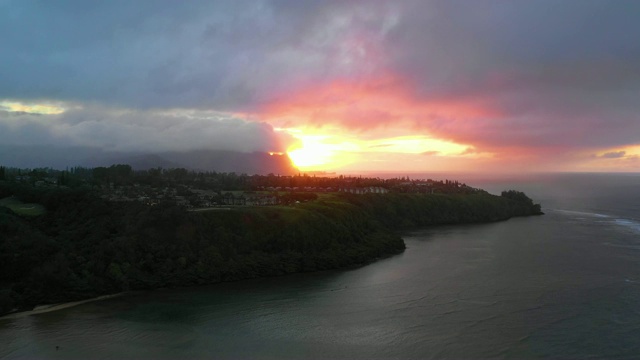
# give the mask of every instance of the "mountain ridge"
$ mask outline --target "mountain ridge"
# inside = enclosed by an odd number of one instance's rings
[[[50,168],[61,169],[74,166],[92,167],[107,166],[114,164],[130,164],[134,170],[146,170],[152,168],[185,168],[190,170],[203,171],[230,172],[253,174],[266,174],[270,173],[285,174],[293,174],[298,172],[288,155],[272,154],[265,152],[252,152],[246,153],[234,151],[201,149],[182,152],[177,151],[152,153],[108,151],[90,147],[58,147],[49,145],[27,146],[18,146],[0,145],[0,164],[5,166],[25,168]]]

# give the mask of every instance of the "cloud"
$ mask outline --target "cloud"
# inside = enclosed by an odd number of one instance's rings
[[[640,74],[640,44],[634,39],[640,28],[635,15],[640,9],[638,2],[621,0],[613,3],[600,0],[513,2],[491,1],[470,4],[465,1],[403,1],[390,3],[381,1],[257,1],[251,2],[194,0],[186,4],[168,0],[113,1],[90,6],[80,1],[68,1],[58,4],[25,0],[4,0],[0,6],[0,38],[5,55],[0,61],[0,98],[53,98],[70,101],[97,101],[123,107],[190,107],[228,109],[249,108],[310,86],[338,80],[361,80],[385,71],[412,81],[414,93],[428,100],[443,98],[483,98],[507,111],[516,113],[549,107],[559,110],[578,104],[595,107],[593,99],[613,105],[635,106],[628,94],[638,90]]]
[[[218,150],[229,150],[245,152],[262,151],[284,152],[291,141],[290,135],[275,132],[271,125],[243,120],[226,113],[199,111],[176,110],[168,111],[150,111],[99,107],[95,106],[76,109],[72,109],[60,114],[48,115],[0,111],[0,145],[29,145],[80,146],[96,148],[107,151],[157,152],[166,151],[183,151],[203,149]]]
[[[369,145],[368,148],[376,149],[379,148],[387,148],[393,146],[392,144],[377,144],[373,145]]]
[[[8,121],[9,115],[2,115],[0,141],[66,141],[83,144],[99,132],[107,134],[94,142],[104,148],[186,148],[193,145],[284,150],[271,126],[329,128],[366,138],[380,138],[386,132],[397,136],[417,134],[473,147],[479,153],[494,153],[496,159],[515,157],[549,162],[548,154],[566,154],[557,158],[573,159],[572,154],[619,148],[636,142],[640,129],[640,81],[639,2],[630,0],[504,1],[415,0],[395,1],[226,1],[116,0],[92,5],[80,0],[55,3],[24,0],[0,0],[0,99],[37,103],[45,99],[84,106],[53,117],[23,114],[20,127]],[[168,115],[175,108],[197,111],[198,116]]]
[[[474,4],[455,1],[411,1],[401,3],[397,22],[377,44],[382,49],[383,57],[375,59],[384,70],[371,76],[330,79],[310,85],[281,98],[264,111],[269,120],[321,127],[336,123],[348,130],[363,133],[380,128],[404,128],[406,133],[417,132],[460,143],[473,145],[480,150],[497,153],[502,157],[520,153],[539,154],[540,161],[546,161],[545,154],[617,146],[635,142],[640,129],[640,104],[635,100],[640,87],[640,46],[631,35],[640,31],[640,25],[633,15],[638,3],[619,1],[613,7],[603,1],[510,3],[492,1]]]
[[[477,149],[476,149],[472,147],[468,147],[459,155],[467,155],[476,154],[478,153]]]
[[[470,114],[435,114],[435,118],[416,120],[424,131],[430,131],[440,136],[494,150],[522,147],[534,150],[540,148],[572,149],[608,147],[635,142],[634,135],[640,131],[639,104],[635,99],[640,87],[640,44],[632,38],[640,29],[636,15],[640,8],[638,2],[622,1],[613,4],[603,1],[565,1],[511,2],[489,1],[472,4],[455,1],[418,1],[405,3],[402,19],[386,38],[384,48],[388,49],[390,68],[398,78],[407,79],[417,103],[450,102],[457,107],[463,104],[493,111],[490,116],[474,116]]]
[[[626,151],[618,151],[614,152],[609,152],[605,153],[599,157],[610,159],[622,158],[625,157],[626,153]]]
[[[336,1],[300,4],[296,1],[257,1],[251,2],[194,0],[188,4],[165,0],[128,2],[119,0],[92,6],[76,0],[54,5],[46,2],[8,0],[0,3],[0,38],[5,56],[0,59],[0,97],[24,99],[53,98],[68,101],[97,101],[115,106],[132,108],[182,107],[213,108],[225,110],[251,107],[276,94],[281,94],[302,84],[328,77],[350,76],[373,71],[377,65],[368,60],[377,39],[364,35],[375,34],[381,38],[393,22],[394,14],[383,11],[387,6],[372,3],[358,6]]]
[[[322,129],[331,125],[365,138],[371,134],[381,137],[387,137],[389,133],[420,134],[471,146],[482,152],[493,152],[505,157],[524,152],[538,152],[543,160],[544,152],[576,151],[582,149],[610,147],[632,143],[636,140],[635,134],[640,133],[640,124],[635,113],[627,113],[618,109],[607,110],[595,109],[588,112],[578,108],[573,113],[545,108],[517,113],[511,113],[489,99],[480,97],[436,97],[425,99],[415,94],[407,81],[390,74],[377,78],[355,81],[340,81],[314,85],[296,92],[259,110],[257,117],[281,127],[309,126]]]
[[[421,153],[422,155],[429,156],[435,156],[440,154],[440,152],[438,151],[429,151]]]

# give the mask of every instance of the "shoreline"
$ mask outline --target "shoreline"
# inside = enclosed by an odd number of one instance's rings
[[[92,302],[110,299],[123,296],[126,292],[116,293],[117,294],[104,295],[88,299],[70,302],[61,303],[55,304],[39,305],[31,310],[15,312],[0,316],[0,320],[21,318],[27,316],[34,315],[51,312],[73,307],[87,303]]]

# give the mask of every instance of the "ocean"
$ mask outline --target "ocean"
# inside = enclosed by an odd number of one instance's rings
[[[640,358],[640,179],[639,174],[548,174],[507,177],[450,176],[494,193],[509,189],[519,189],[541,204],[546,215],[512,219],[503,222],[418,229],[402,234],[408,247],[404,253],[355,269],[305,274],[189,288],[143,292],[36,315],[0,319],[0,358],[109,358],[324,359],[559,358]]]

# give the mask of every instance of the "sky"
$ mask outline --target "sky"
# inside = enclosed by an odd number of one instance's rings
[[[361,1],[339,0],[228,1],[118,0],[100,2],[66,1],[0,0],[0,145],[88,146],[110,151],[162,152],[206,149],[287,153],[301,170],[350,172],[369,171],[474,171],[505,172],[552,171],[640,171],[640,1],[596,0]]]

